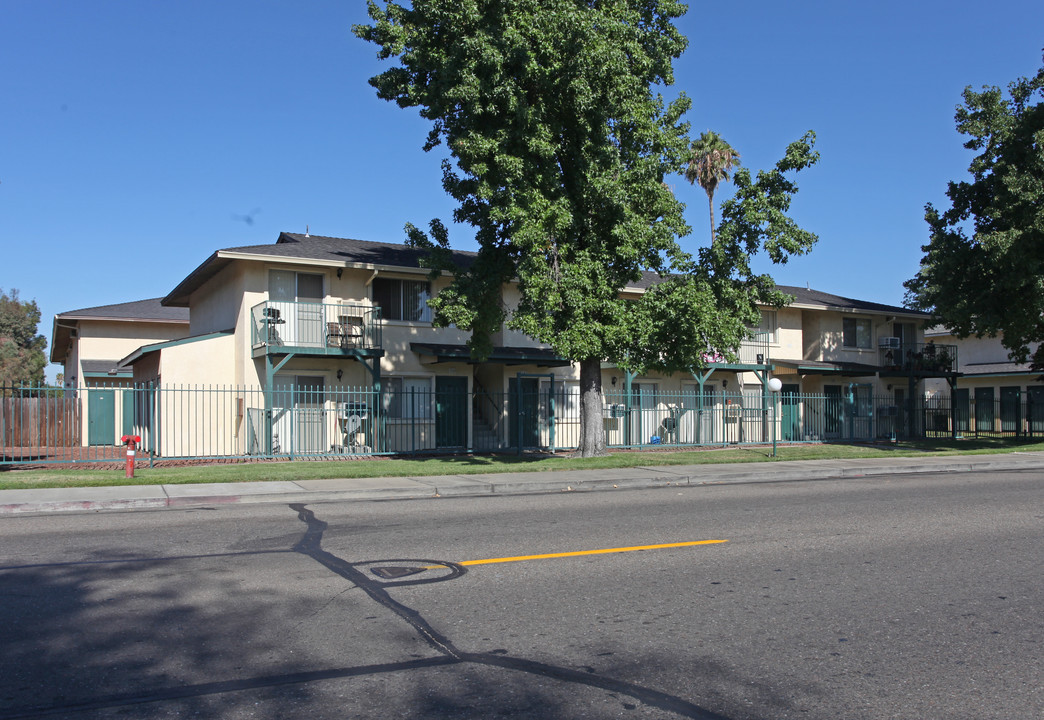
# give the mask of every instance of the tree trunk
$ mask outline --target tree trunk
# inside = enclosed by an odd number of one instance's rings
[[[714,215],[713,194],[708,191],[709,210],[710,220],[711,242],[712,246],[715,239],[715,220]]]
[[[580,443],[576,456],[585,457],[594,457],[607,455],[603,417],[603,402],[601,368],[601,361],[597,358],[590,358],[580,361]]]

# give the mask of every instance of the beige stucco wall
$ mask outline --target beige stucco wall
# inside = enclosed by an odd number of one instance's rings
[[[189,333],[188,325],[180,323],[161,323],[137,321],[119,321],[79,320],[78,325],[78,337],[73,339],[65,364],[65,381],[68,386],[84,385],[82,360],[120,360],[142,346],[183,337]]]

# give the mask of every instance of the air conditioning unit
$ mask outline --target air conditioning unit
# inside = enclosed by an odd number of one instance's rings
[[[879,340],[879,348],[898,349],[902,346],[901,338],[895,337],[881,337]]]
[[[358,417],[360,420],[368,418],[368,407],[366,402],[343,402],[341,410],[341,417],[346,419],[353,416]]]

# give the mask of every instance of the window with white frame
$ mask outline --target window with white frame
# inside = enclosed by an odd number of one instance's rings
[[[761,319],[756,332],[767,335],[766,340],[771,343],[778,343],[778,335],[777,311],[773,310],[761,309]]]
[[[433,398],[431,378],[413,378],[391,377],[383,379],[384,391],[384,409],[386,417],[394,419],[430,419],[432,415],[432,406]]]
[[[843,318],[843,347],[850,348],[868,349],[872,347],[872,324],[870,319],[858,318]]]
[[[377,277],[372,282],[372,297],[374,304],[380,306],[382,319],[389,320],[431,322],[431,311],[427,303],[430,296],[430,284],[426,281]]]

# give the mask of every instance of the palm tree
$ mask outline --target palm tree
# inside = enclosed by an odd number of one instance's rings
[[[713,197],[715,190],[720,182],[729,180],[729,174],[732,169],[741,165],[740,154],[715,132],[707,130],[693,144],[691,150],[691,158],[684,174],[687,180],[691,183],[700,185],[708,195],[711,227],[711,241],[714,242],[715,227]]]

